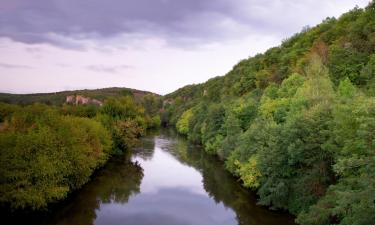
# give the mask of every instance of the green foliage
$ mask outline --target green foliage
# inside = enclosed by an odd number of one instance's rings
[[[375,124],[374,116],[375,104],[375,99],[357,95],[355,98],[343,99],[337,104],[334,110],[334,117],[332,125],[332,135],[327,146],[335,155],[335,161],[332,166],[334,171],[339,179],[338,182],[330,187],[326,195],[320,199],[316,205],[311,206],[309,210],[305,210],[298,218],[298,222],[302,224],[330,224],[334,221],[340,221],[340,224],[371,224],[374,220],[375,180],[373,176],[375,167],[374,155],[373,151],[375,138],[373,131]]]
[[[176,126],[177,130],[182,134],[188,134],[189,130],[189,121],[193,114],[193,113],[192,109],[190,109],[186,111],[181,115],[181,118],[177,121]]]
[[[159,115],[156,115],[152,117],[151,120],[147,126],[149,128],[159,128],[161,124],[161,119]]]
[[[204,142],[208,141],[213,138],[218,139],[214,136],[217,136],[217,134],[224,135],[223,130],[222,128],[225,120],[225,110],[223,106],[218,104],[213,104],[211,105],[210,105],[207,111],[207,116],[204,123],[205,123],[203,127],[202,128],[202,141]]]
[[[45,208],[47,204],[65,198],[68,193],[80,187],[87,182],[94,170],[104,164],[109,157],[112,144],[111,138],[107,130],[98,122],[89,119],[61,115],[55,110],[41,104],[17,109],[1,126],[0,135],[0,178],[0,203],[9,206],[14,209],[30,208],[35,209]]]
[[[16,111],[19,110],[20,107],[16,105],[14,105],[3,103],[0,102],[0,123],[3,122],[9,117]]]
[[[375,107],[374,97],[375,93],[375,25],[374,0],[366,9],[356,8],[338,18],[328,18],[315,27],[306,29],[283,42],[281,46],[270,49],[264,53],[241,61],[225,76],[214,78],[201,85],[185,87],[165,97],[170,103],[163,108],[168,112],[170,124],[176,124],[186,110],[193,109],[194,113],[190,116],[187,128],[183,132],[189,139],[202,144],[207,152],[218,155],[224,162],[227,169],[241,181],[245,187],[256,189],[259,196],[259,203],[277,209],[285,209],[297,215],[297,222],[304,225],[357,224],[372,224],[375,219],[375,183],[373,175],[375,171],[374,151]]]
[[[149,94],[144,96],[141,103],[145,110],[146,114],[151,115],[155,115],[159,113],[159,111],[162,107],[162,102],[160,97],[156,96],[153,94]]]
[[[49,204],[66,198],[69,193],[85,184],[96,169],[104,165],[109,157],[114,154],[121,154],[133,147],[147,128],[160,126],[160,118],[156,111],[152,108],[148,115],[144,109],[133,97],[127,96],[118,98],[108,98],[102,107],[91,105],[64,105],[60,107],[37,104],[24,107],[0,103],[0,205],[15,210],[24,209],[39,210],[47,208]]]
[[[284,80],[283,81],[278,91],[278,96],[281,98],[289,98],[294,96],[298,88],[304,83],[305,79],[304,77],[297,73],[294,73],[286,79]]]
[[[140,125],[134,120],[128,119],[130,120],[121,121],[117,121],[112,125],[113,127],[113,138],[115,145],[115,153],[122,153],[126,150],[128,150],[135,146],[138,142],[138,138],[142,136],[144,132],[144,131]]]
[[[238,161],[234,162],[238,168],[236,172],[239,176],[242,181],[244,186],[250,188],[258,188],[260,185],[260,181],[261,173],[257,167],[257,155],[254,155],[249,158],[248,162],[244,163],[243,164]]]
[[[297,89],[296,98],[307,103],[307,106],[310,107],[317,104],[330,104],[334,96],[333,86],[331,81],[328,76],[328,71],[326,67],[322,63],[319,57],[315,56],[311,59],[311,63],[307,66],[306,70],[306,74],[308,78],[304,83],[301,88]]]
[[[224,150],[220,149],[222,148],[222,146],[224,138],[221,134],[218,134],[213,137],[212,137],[206,141],[205,142],[205,151],[211,154],[218,154],[218,152],[222,152]]]
[[[146,117],[143,107],[137,105],[131,97],[127,96],[127,97],[116,98],[111,98],[107,100],[101,108],[95,119],[101,122],[112,135],[113,139],[113,150],[115,154],[121,154],[133,147],[137,142],[137,138],[143,135],[144,132],[147,128],[154,127],[159,121],[157,116],[155,116],[153,121],[147,122],[147,120],[152,120]]]
[[[81,95],[103,101],[108,98],[115,98],[124,96],[128,96],[135,99],[137,102],[141,102],[144,96],[152,95],[149,92],[132,89],[126,88],[117,88],[108,88],[88,90],[84,90],[66,91],[51,93],[25,94],[12,94],[0,93],[0,102],[9,103],[9,104],[30,105],[36,103],[41,103],[49,105],[63,105],[66,100],[66,96],[73,95]]]
[[[134,94],[131,90],[127,89],[123,89],[125,90],[121,90],[120,92],[122,96],[126,96],[133,97],[134,95]]]
[[[99,109],[99,107],[95,105],[63,105],[60,110],[62,115],[69,115],[73,116],[82,117],[92,118],[96,116]]]
[[[375,54],[372,54],[368,63],[362,70],[361,73],[361,79],[366,80],[368,81],[366,85],[365,89],[368,94],[372,96],[375,96]]]
[[[258,103],[257,102],[252,96],[248,96],[235,101],[234,103],[230,110],[234,113],[235,117],[239,120],[240,126],[242,130],[246,130],[250,125],[251,123],[255,118],[257,114]]]
[[[367,81],[360,79],[360,73],[364,66],[364,62],[366,62],[368,55],[350,47],[344,47],[332,46],[330,50],[329,56],[330,62],[329,66],[332,78],[335,83],[338,83],[342,78],[348,77],[353,83],[358,84],[362,84]]]
[[[348,78],[347,78],[343,80],[341,80],[339,85],[338,88],[338,96],[342,98],[348,99],[353,98],[356,94],[356,89],[354,85],[352,84]]]
[[[269,71],[265,70],[260,70],[262,71],[258,71],[255,76],[256,78],[256,87],[262,89],[266,87],[267,87],[268,83],[269,83],[270,77],[271,75]]]
[[[140,114],[144,114],[144,109],[137,106],[134,101],[131,97],[123,97],[121,98],[116,98],[118,99],[112,98],[108,99],[105,103],[100,109],[100,113],[107,115],[112,118],[116,120],[122,120],[128,118],[134,118],[138,115]]]
[[[230,113],[226,118],[224,125],[224,130],[226,130],[226,135],[222,143],[222,148],[217,153],[221,159],[226,159],[235,148],[237,144],[238,138],[242,131],[240,121],[235,115],[235,114]]]
[[[148,128],[160,123],[173,125],[191,141],[202,144],[207,152],[218,155],[224,162],[228,170],[240,179],[245,187],[256,189],[259,196],[259,203],[277,209],[286,209],[296,215],[298,223],[306,225],[324,225],[335,224],[350,225],[371,224],[375,219],[375,182],[374,178],[375,116],[375,1],[373,1],[364,9],[356,8],[338,18],[328,18],[315,27],[305,28],[299,33],[284,41],[281,45],[270,49],[264,53],[240,61],[226,76],[213,78],[202,84],[186,86],[162,98],[149,94],[141,100],[133,100],[139,95],[132,91],[134,97],[127,95],[117,99],[105,97],[105,105],[100,108],[65,106],[59,109],[37,105],[26,109],[15,106],[0,104],[0,137],[1,157],[0,202],[19,208],[27,207],[38,208],[64,197],[70,191],[84,184],[94,169],[103,164],[111,153],[121,153],[135,144],[135,140]],[[46,100],[52,104],[61,101],[50,96]],[[124,91],[119,90],[115,96],[124,95]],[[42,96],[31,96],[35,99],[46,99]]]

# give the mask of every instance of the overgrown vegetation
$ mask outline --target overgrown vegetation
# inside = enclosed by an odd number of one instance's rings
[[[85,184],[96,169],[104,165],[111,155],[124,153],[135,145],[139,137],[144,134],[145,130],[159,126],[160,118],[157,114],[161,100],[153,95],[145,96],[148,98],[137,103],[132,96],[128,95],[124,97],[107,98],[102,107],[91,105],[76,105],[48,106],[44,104],[38,104],[23,106],[0,103],[0,205],[13,209],[39,210],[44,209],[51,203],[64,199],[69,193]],[[147,110],[141,105],[147,103]]]
[[[352,225],[371,224],[375,221],[375,134],[375,0],[364,9],[356,8],[338,18],[328,18],[316,27],[308,28],[286,40],[279,46],[240,62],[226,76],[213,78],[203,84],[187,86],[165,96],[162,123],[176,126],[179,132],[186,135],[191,141],[202,144],[207,152],[218,155],[225,162],[227,169],[237,176],[244,186],[256,190],[259,196],[259,203],[275,209],[285,209],[296,215],[298,224],[311,225],[348,224]]]

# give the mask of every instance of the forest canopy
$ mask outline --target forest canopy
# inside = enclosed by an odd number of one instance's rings
[[[107,97],[102,107],[91,105],[73,105],[51,106],[37,103],[32,105],[24,106],[0,103],[0,205],[12,209],[39,210],[46,209],[48,205],[66,198],[69,193],[87,183],[95,170],[103,166],[112,155],[122,154],[131,149],[137,142],[139,137],[143,135],[147,129],[158,127],[161,121],[157,114],[160,100],[153,95],[147,96],[147,103],[154,103],[146,109],[142,106],[143,102],[137,103],[132,95],[122,97]]]
[[[175,126],[180,133],[186,135],[190,141],[203,145],[206,151],[221,158],[229,171],[239,179],[245,187],[255,190],[259,196],[259,203],[274,209],[285,209],[296,215],[298,224],[309,225],[323,225],[336,224],[349,225],[371,224],[375,219],[375,154],[374,150],[375,144],[375,54],[375,3],[373,0],[365,9],[355,8],[339,18],[328,18],[315,27],[304,29],[299,33],[283,41],[281,45],[270,49],[265,52],[241,61],[225,76],[213,78],[202,84],[186,86],[164,97],[166,104],[162,117],[163,123]]]

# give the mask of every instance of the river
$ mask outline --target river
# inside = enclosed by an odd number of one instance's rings
[[[172,225],[235,225],[239,224],[250,225],[293,225],[293,218],[285,213],[271,211],[256,204],[256,195],[244,188],[224,169],[223,164],[216,157],[208,155],[198,147],[190,144],[183,138],[178,136],[171,130],[163,130],[159,133],[150,135],[142,139],[140,145],[134,149],[131,156],[118,158],[109,162],[106,166],[95,174],[92,180],[80,190],[75,193],[65,202],[56,206],[48,213],[28,219],[30,224],[57,225]]]

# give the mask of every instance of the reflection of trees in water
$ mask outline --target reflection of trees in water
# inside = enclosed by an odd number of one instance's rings
[[[156,139],[158,147],[172,155],[176,158],[182,163],[188,165],[186,161],[188,161],[187,148],[188,150],[188,143],[184,138],[179,135],[172,129],[164,129],[160,131],[160,134]]]
[[[95,186],[97,193],[96,192],[97,197],[104,203],[108,203],[112,201],[119,203],[124,203],[128,202],[130,196],[134,195],[140,192],[140,187],[141,181],[143,177],[143,172],[141,167],[133,163],[129,162],[114,162],[116,163],[109,164],[107,168],[96,178],[92,185]]]
[[[285,214],[269,211],[268,209],[261,207],[256,204],[257,200],[255,195],[241,186],[231,174],[224,169],[223,163],[213,156],[209,155],[202,149],[189,143],[183,138],[177,136],[172,134],[169,138],[175,141],[172,141],[173,144],[164,149],[179,160],[180,162],[192,167],[199,171],[202,175],[204,188],[206,191],[217,203],[222,202],[225,206],[233,209],[236,213],[239,224],[252,224],[256,225],[260,224],[264,225],[293,224],[293,219]]]
[[[133,156],[135,156],[139,157],[144,160],[150,160],[153,156],[154,152],[155,144],[154,136],[148,136],[143,138],[142,138],[139,144],[132,150]]]
[[[264,225],[288,224],[293,224],[292,219],[283,214],[272,212],[256,204],[257,200],[255,195],[242,187],[228,172],[223,169],[221,163],[211,157],[201,156],[200,164],[205,189],[216,202],[222,201],[225,205],[232,208],[236,213],[240,225],[241,224],[260,224]]]
[[[204,187],[206,191],[215,202],[221,202],[227,207],[231,208],[236,213],[239,224],[247,224],[251,225],[260,224],[265,225],[288,224],[292,224],[291,219],[285,215],[269,211],[256,205],[256,197],[238,183],[235,178],[223,168],[223,163],[217,160],[217,158],[207,154],[201,149],[188,143],[184,138],[180,137],[172,131],[168,130],[162,130],[158,138],[150,137],[143,139],[138,152],[136,148],[133,154],[146,160],[152,158],[154,152],[155,142],[159,140],[158,146],[172,155],[182,163],[196,169],[202,174]],[[28,221],[24,219],[21,224],[46,224],[69,225],[87,225],[94,224],[96,217],[96,210],[100,210],[100,204],[109,202],[126,203],[132,195],[135,195],[140,192],[140,186],[143,175],[142,169],[125,158],[126,159],[118,159],[108,163],[105,168],[99,171],[94,177],[92,181],[85,185],[83,189],[74,194],[63,206],[59,206],[52,212],[50,217],[43,219],[39,218],[35,221]],[[13,220],[11,224],[17,224]]]
[[[84,186],[84,188],[76,193],[65,205],[59,207],[51,213],[50,217],[43,222],[39,221],[36,224],[77,225],[88,225],[93,224],[96,217],[96,210],[100,210],[100,204],[112,202],[121,203],[126,203],[132,195],[137,195],[140,191],[140,186],[143,175],[142,168],[137,165],[126,160],[115,160],[109,162],[105,168],[97,173],[91,182]]]

